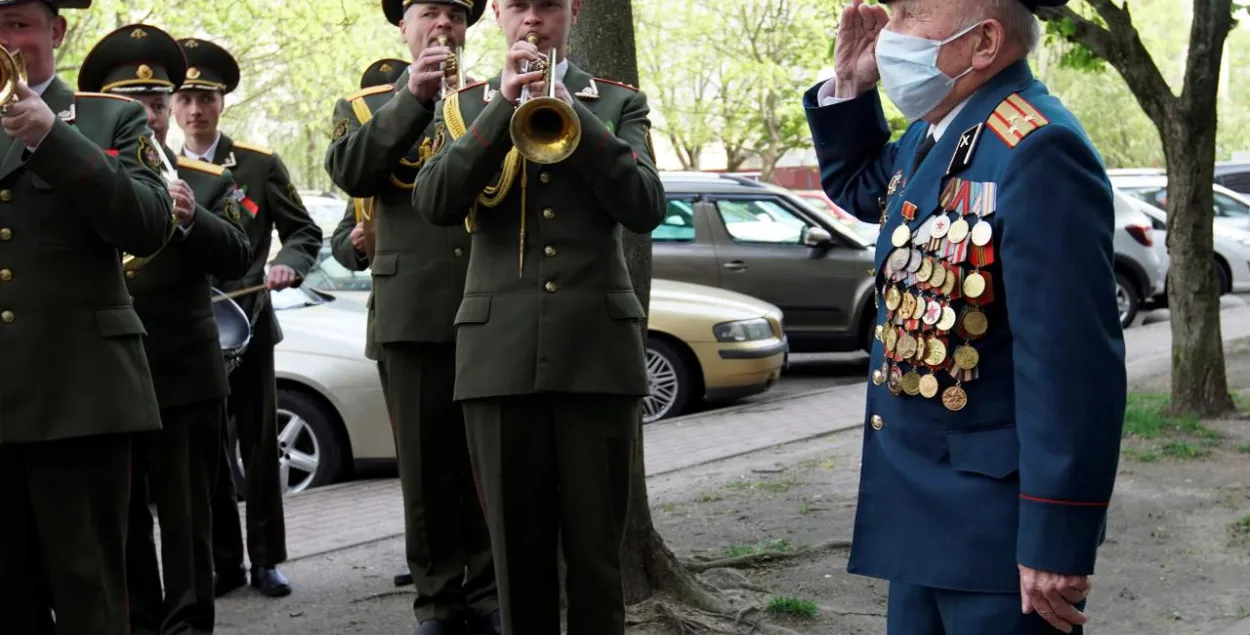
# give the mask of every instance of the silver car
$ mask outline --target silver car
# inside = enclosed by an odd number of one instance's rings
[[[1141,309],[1151,300],[1163,293],[1165,281],[1164,269],[1154,242],[1154,227],[1151,219],[1136,207],[1134,199],[1120,190],[1113,188],[1115,204],[1114,263],[1116,279],[1116,295],[1121,324],[1125,329],[1132,325]]]

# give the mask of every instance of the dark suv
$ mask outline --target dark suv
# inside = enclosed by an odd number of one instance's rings
[[[739,176],[692,172],[662,172],[661,176],[667,195],[666,221],[653,232],[654,277],[718,287],[756,297],[780,307],[785,315],[785,330],[792,352],[844,352],[869,349],[875,310],[873,304],[873,245],[830,218],[815,211],[788,190]]]

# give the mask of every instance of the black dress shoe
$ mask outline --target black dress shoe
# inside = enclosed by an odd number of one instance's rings
[[[466,631],[463,623],[455,621],[438,619],[432,619],[421,623],[414,632],[414,635],[466,635]]]
[[[412,574],[406,572],[394,576],[393,580],[394,586],[399,587],[407,586],[413,584],[413,579]]]
[[[487,615],[470,617],[467,621],[468,631],[468,635],[502,635],[501,612],[497,609]]]
[[[262,594],[269,597],[283,597],[289,595],[292,590],[288,580],[274,567],[253,567],[251,577],[251,585]]]
[[[246,570],[241,566],[218,571],[214,573],[214,593],[215,597],[220,597],[246,585],[247,583],[247,577]]]

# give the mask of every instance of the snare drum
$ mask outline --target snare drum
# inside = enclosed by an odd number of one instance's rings
[[[241,308],[233,299],[225,298],[212,303],[214,313],[214,317],[218,327],[220,345],[228,374],[238,367],[250,341],[252,334],[252,326],[247,316]],[[213,287],[212,292],[214,296],[226,295],[221,291]]]

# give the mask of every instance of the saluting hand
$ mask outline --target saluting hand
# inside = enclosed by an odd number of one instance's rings
[[[364,228],[362,223],[357,223],[350,233],[350,239],[351,243],[358,253],[364,254],[366,251],[365,237]]]
[[[194,192],[187,183],[179,179],[174,179],[169,182],[168,190],[174,205],[173,214],[183,226],[189,225],[194,219],[195,211]]]
[[[1021,582],[1022,614],[1036,613],[1054,627],[1064,633],[1072,633],[1074,625],[1084,625],[1088,618],[1073,606],[1088,596],[1091,588],[1088,576],[1065,575],[1056,573],[1037,570],[1018,564]]]
[[[855,97],[872,87],[880,78],[875,55],[877,37],[887,24],[889,17],[885,9],[878,5],[866,5],[863,0],[853,0],[852,4],[843,11],[839,23],[835,48],[835,71],[837,78],[837,97]]]
[[[16,85],[17,102],[0,111],[0,121],[6,134],[12,138],[23,141],[27,147],[36,147],[52,128],[56,120],[51,110],[38,94],[25,83],[18,81]]]
[[[426,47],[409,68],[408,89],[419,101],[425,102],[432,101],[438,97],[442,86],[443,73],[440,69],[440,64],[448,59],[451,53],[450,48],[438,46]]]
[[[502,73],[500,91],[504,98],[514,104],[519,100],[524,86],[539,83],[543,78],[543,73],[539,71],[534,71],[522,74],[520,70],[522,63],[526,61],[533,62],[538,61],[540,57],[536,46],[524,40],[516,41],[509,51]],[[534,94],[534,89],[531,85],[531,94]]]

